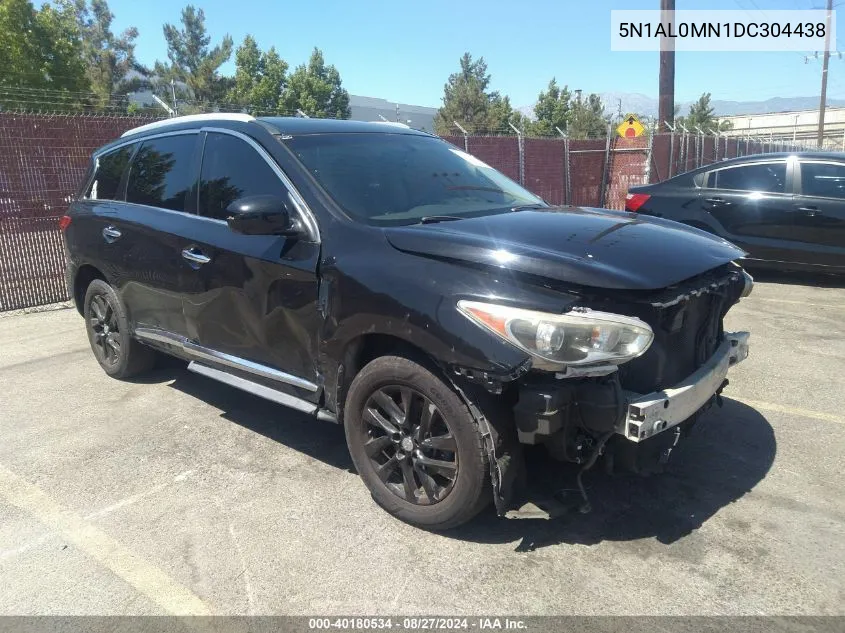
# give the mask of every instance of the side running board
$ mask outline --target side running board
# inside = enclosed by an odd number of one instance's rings
[[[189,371],[208,377],[236,388],[288,407],[314,415],[318,413],[318,405],[306,401],[286,393],[229,373],[200,363],[196,361],[191,361],[188,366]]]

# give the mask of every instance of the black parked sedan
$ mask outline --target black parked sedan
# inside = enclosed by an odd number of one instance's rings
[[[627,195],[626,210],[678,221],[719,235],[748,251],[745,264],[788,270],[803,270],[845,273],[845,153],[773,153],[731,159],[682,174],[658,184],[632,187]]]

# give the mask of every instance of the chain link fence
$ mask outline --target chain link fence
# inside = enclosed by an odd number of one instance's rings
[[[83,176],[92,151],[119,136],[126,130],[161,118],[149,116],[20,114],[0,112],[0,312],[68,300],[64,277],[64,255],[58,223]],[[595,139],[537,138],[514,135],[486,136],[448,136],[444,139],[465,150],[521,184],[550,203],[623,209],[629,186],[657,182],[686,171],[727,158],[772,151],[790,151],[804,148],[794,143],[676,133],[626,139],[613,136]]]

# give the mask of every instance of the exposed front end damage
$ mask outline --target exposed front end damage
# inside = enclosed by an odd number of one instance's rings
[[[748,356],[749,332],[724,332],[723,321],[728,310],[742,297],[749,295],[753,283],[749,275],[734,265],[726,265],[671,288],[655,292],[601,294],[583,292],[580,306],[639,318],[652,328],[655,338],[646,353],[624,364],[546,371],[520,369],[511,380],[488,376],[479,379],[467,370],[455,371],[456,383],[470,381],[475,388],[483,386],[499,406],[477,407],[474,412],[487,445],[497,509],[502,515],[518,501],[517,489],[524,478],[521,445],[544,445],[554,459],[579,465],[577,484],[583,495],[582,512],[590,508],[580,476],[603,456],[608,466],[645,474],[661,469],[682,437],[688,434],[708,408],[721,402],[721,391],[728,385],[727,372]],[[466,400],[473,408],[480,399],[464,394]],[[488,410],[496,411],[500,419],[494,421]]]

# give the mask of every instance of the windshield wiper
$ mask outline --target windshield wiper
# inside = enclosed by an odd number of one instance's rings
[[[548,205],[541,203],[534,203],[530,204],[517,205],[509,208],[511,212],[516,212],[524,210],[528,210],[542,208],[547,208]]]
[[[463,218],[455,216],[441,215],[435,215],[431,216],[424,216],[420,218],[420,224],[428,224],[441,222],[446,221],[453,221],[465,219]]]

